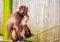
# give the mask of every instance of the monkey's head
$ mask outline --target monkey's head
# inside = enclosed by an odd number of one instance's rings
[[[28,11],[28,7],[24,5],[23,5],[19,7],[20,15],[26,15]]]

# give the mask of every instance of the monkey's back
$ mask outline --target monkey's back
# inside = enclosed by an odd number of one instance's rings
[[[7,23],[7,28],[13,28],[14,23],[15,21],[18,25],[21,21],[22,17],[20,15],[19,17],[19,12],[16,12],[12,14],[11,15]]]

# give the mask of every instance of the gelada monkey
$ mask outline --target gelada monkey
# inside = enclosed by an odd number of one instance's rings
[[[27,15],[28,11],[28,7],[24,5],[22,5],[18,8],[20,9],[18,10],[11,14],[11,15],[7,23],[7,29],[10,37],[13,41],[22,40],[24,35],[26,36],[24,37],[31,37],[32,34],[29,28],[26,23],[27,23],[27,22],[29,18],[28,13]]]

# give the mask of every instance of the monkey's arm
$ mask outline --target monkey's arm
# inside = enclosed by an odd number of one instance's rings
[[[7,23],[7,30],[9,34],[13,28],[13,24],[10,18]]]
[[[13,27],[16,31],[17,32],[18,31],[18,27],[17,23],[14,23]]]
[[[22,25],[26,25],[29,18],[28,15],[25,15],[21,22]]]
[[[27,22],[29,18],[29,16],[27,15],[24,16],[24,20],[27,24]]]

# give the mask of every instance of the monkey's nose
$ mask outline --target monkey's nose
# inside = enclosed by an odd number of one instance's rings
[[[22,8],[20,12],[23,13],[24,12]]]

